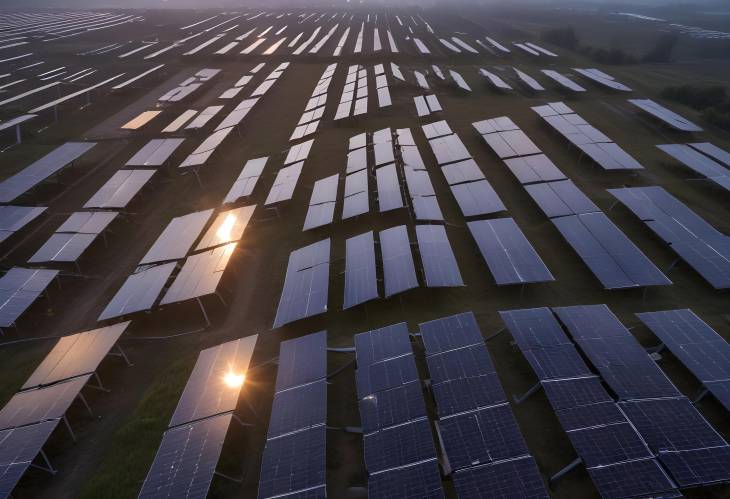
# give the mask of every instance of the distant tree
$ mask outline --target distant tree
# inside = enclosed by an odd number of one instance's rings
[[[675,47],[678,41],[678,35],[675,33],[663,33],[658,39],[655,45],[642,59],[644,62],[659,63],[671,62],[672,54]]]
[[[541,39],[545,41],[564,48],[575,50],[579,45],[579,40],[575,32],[574,28],[569,26],[570,27],[559,28],[547,30],[541,33]]]

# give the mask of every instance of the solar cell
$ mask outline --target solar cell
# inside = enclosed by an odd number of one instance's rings
[[[372,474],[429,459],[435,458],[435,448],[432,437],[429,423],[427,419],[420,419],[403,425],[389,428],[364,436],[364,458],[367,471]]]
[[[527,456],[523,458],[468,468],[454,474],[454,486],[460,499],[506,499],[517,497],[524,499],[545,499],[549,497],[545,489],[544,483],[533,457]]]
[[[385,298],[419,286],[417,279],[406,226],[397,226],[380,232],[380,237],[385,285]]]
[[[440,353],[457,348],[479,344],[483,342],[482,336],[475,318],[473,312],[467,312],[419,324],[421,335],[428,355]]]
[[[290,433],[324,424],[327,416],[327,381],[323,379],[314,382],[278,392],[275,395],[271,411],[267,435],[268,439],[276,438]]]
[[[109,352],[130,323],[126,321],[109,326],[62,337],[58,341],[22,387],[22,390],[48,385],[77,376],[94,372],[102,360]]]
[[[428,287],[451,287],[464,285],[459,269],[444,227],[439,225],[416,225],[416,232],[420,253],[423,265],[426,283]]]
[[[366,396],[359,401],[359,407],[364,434],[369,434],[373,432],[405,423],[417,419],[426,417],[426,408],[423,397],[420,381],[415,380],[396,387]]]
[[[231,414],[225,414],[170,429],[164,435],[158,451],[140,492],[139,498],[175,497],[203,498],[207,496],[217,465],[226,435],[232,418]]]
[[[372,499],[390,499],[396,497],[404,499],[444,499],[444,495],[438,463],[434,458],[424,462],[413,464],[388,471],[371,475],[368,480],[368,496]]]
[[[467,223],[468,227],[478,246],[483,257],[494,277],[498,285],[517,284],[552,281],[554,278],[537,253],[511,217],[492,220],[483,220]]]
[[[376,272],[375,255],[373,232],[372,231],[346,239],[346,255],[345,286],[343,304],[343,308],[346,309],[379,297]]]
[[[325,486],[326,453],[326,428],[324,424],[313,428],[276,438],[268,440],[263,454],[258,494],[259,499],[293,495],[297,498],[296,492],[303,492]]]
[[[311,334],[298,338],[281,342],[279,357],[279,364],[275,392],[279,392],[309,383],[320,380],[326,377],[326,364],[327,334],[325,330]]]

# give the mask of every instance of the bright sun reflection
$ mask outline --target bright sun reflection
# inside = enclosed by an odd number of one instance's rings
[[[216,233],[217,236],[220,240],[227,241],[231,240],[232,236],[232,231],[234,227],[236,221],[236,217],[232,214],[228,214],[224,221],[218,229]]]
[[[245,379],[245,375],[233,372],[234,371],[229,370],[223,377],[224,382],[228,387],[232,388],[236,388],[241,387]]]

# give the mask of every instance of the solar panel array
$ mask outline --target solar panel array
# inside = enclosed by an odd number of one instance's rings
[[[0,202],[7,203],[12,201],[59,171],[79,158],[97,144],[92,142],[69,142],[60,146],[14,175],[0,182]]]
[[[220,211],[210,224],[212,209],[173,218],[144,256],[136,269],[127,279],[100,314],[98,320],[105,320],[154,308],[168,281],[180,264],[182,266],[158,305],[172,304],[215,294],[232,255],[254,213],[256,205]],[[198,245],[191,250],[197,239]],[[202,233],[207,225],[207,231]]]
[[[629,99],[628,102],[639,108],[663,122],[667,125],[679,131],[692,132],[701,132],[702,128],[678,114],[655,102],[649,99]]]
[[[388,79],[383,64],[379,64],[374,67],[376,91],[378,98],[378,105],[380,109],[392,105],[392,101],[388,84]]]
[[[490,214],[506,210],[501,200],[476,164],[458,136],[452,132],[446,121],[442,121],[423,126],[423,130],[436,157],[438,163],[447,179],[451,190],[459,205],[463,215],[467,217]],[[455,174],[447,175],[447,171],[455,171],[460,172]],[[458,175],[463,171],[469,174]]]
[[[420,221],[443,221],[444,217],[439,206],[434,188],[425,165],[411,133],[410,129],[397,129],[395,147],[396,159],[403,169],[407,191],[407,195],[410,199],[410,206],[416,219]]]
[[[327,394],[327,335],[326,330],[299,338],[285,341],[280,344],[279,368],[266,442],[263,454],[259,481],[258,498],[263,499],[275,497],[325,497]]]
[[[554,70],[548,70],[546,69],[541,72],[556,82],[564,88],[569,90],[573,92],[584,92],[587,90],[566,76]]]
[[[626,206],[663,240],[685,261],[716,289],[730,289],[730,238],[720,232],[699,216],[683,203],[659,186],[612,189],[607,190]]]
[[[561,101],[531,108],[548,124],[562,135],[571,143],[592,159],[605,170],[634,170],[643,169],[642,165],[608,137],[591,125]]]
[[[414,97],[414,103],[416,107],[417,115],[420,117],[424,117],[434,113],[444,111],[436,95],[434,94],[425,95],[419,96]]]
[[[350,139],[349,144],[349,151],[347,157],[344,196],[342,215],[343,220],[369,212],[368,175],[367,168],[368,164],[367,155],[367,138],[365,132]]]
[[[438,425],[440,437],[457,494],[461,498],[502,497],[549,498],[534,459],[530,454],[508,403],[473,313],[468,312],[420,324],[420,330],[426,353],[426,359],[431,377],[431,386],[436,402],[439,418]]]
[[[315,140],[311,139],[307,141],[299,143],[291,147],[284,161],[284,167],[280,169],[268,195],[264,204],[267,206],[291,199],[295,189],[305,161],[308,157]]]
[[[610,387],[619,397],[621,410],[640,434],[679,487],[695,487],[730,481],[730,446],[702,416],[686,397],[681,394],[632,335],[605,305],[554,308],[554,311],[576,342]]]
[[[337,67],[337,63],[328,65],[318,81],[299,121],[289,140],[298,140],[316,132],[325,110],[327,99],[327,92]]]
[[[612,76],[600,70],[593,68],[572,68],[577,72],[583,76],[610,89],[627,92],[631,92],[633,90],[625,85],[619,82]]]
[[[173,497],[206,498],[211,484],[229,426],[236,408],[257,340],[257,334],[226,343],[201,351],[166,431],[163,435],[161,444],[140,491],[138,498]]]
[[[367,113],[368,107],[368,71],[364,66],[356,65],[349,66],[340,101],[333,120],[338,120],[352,116],[359,116]]]
[[[0,484],[0,497],[10,497],[15,487],[44,445],[73,402],[80,394],[82,389],[128,326],[128,322],[60,338],[42,362],[21,388],[0,411],[0,474],[3,478]]]
[[[661,150],[680,162],[693,171],[726,191],[730,191],[730,168],[725,167],[721,162],[716,161],[716,157],[710,155],[704,154],[702,150],[690,145],[680,144],[667,144],[656,146]]]
[[[730,346],[725,339],[689,309],[682,309],[655,312],[637,313],[638,318],[661,340],[662,347],[667,347],[702,384],[704,394],[711,393],[726,409],[730,411]]]
[[[110,223],[117,217],[117,213],[102,211],[73,212],[68,218],[37,251],[34,255],[29,258],[28,262],[32,263],[41,262],[76,262],[85,250],[95,241],[97,237],[105,231]]]
[[[435,448],[406,324],[401,323],[355,335],[357,367],[356,375],[357,393],[363,430],[363,439],[365,463],[368,473],[368,495],[374,498],[413,497],[443,498]]]
[[[293,251],[290,255],[284,284],[273,327],[276,328],[297,320],[323,313],[327,310],[329,282],[330,239],[326,239]]]
[[[608,498],[662,496],[677,489],[657,461],[644,440],[603,387],[599,378],[592,373],[548,307],[518,310],[500,311],[500,315],[535,374],[562,426],[601,496]]]

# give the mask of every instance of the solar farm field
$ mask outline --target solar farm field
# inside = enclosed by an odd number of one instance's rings
[[[0,16],[0,498],[242,497],[259,498],[722,498],[730,496],[730,238],[730,135],[699,111],[664,97],[664,87],[702,82],[728,88],[730,61],[698,58],[697,49],[729,42],[728,27],[697,14],[680,24],[673,10],[646,15],[562,8],[514,7],[388,9],[365,7],[213,10],[1,10]],[[642,52],[669,30],[677,36],[676,62],[601,64],[587,53],[549,42],[541,33],[573,24],[582,42]]]

